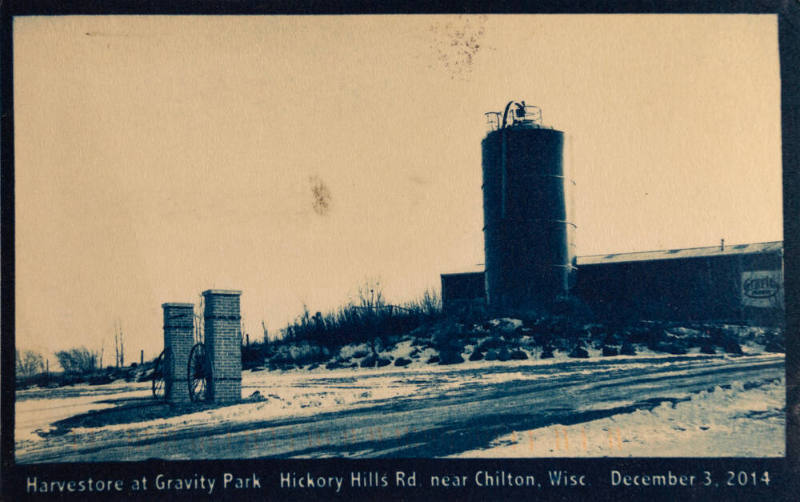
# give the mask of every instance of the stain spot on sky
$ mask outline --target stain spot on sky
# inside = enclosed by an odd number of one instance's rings
[[[429,30],[433,36],[430,47],[435,53],[436,61],[435,65],[445,70],[453,80],[468,80],[471,75],[473,61],[481,47],[484,31],[484,25],[488,16],[460,16],[454,20],[432,24]]]
[[[312,207],[315,213],[319,215],[326,215],[330,209],[331,201],[331,194],[329,189],[321,179],[315,176],[309,178],[313,200],[312,203]]]

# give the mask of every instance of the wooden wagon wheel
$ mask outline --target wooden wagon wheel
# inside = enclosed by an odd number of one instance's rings
[[[154,362],[152,377],[152,389],[153,397],[157,400],[164,400],[166,396],[164,374],[165,361],[164,360],[165,352],[162,351]]]
[[[188,381],[190,398],[192,402],[203,402],[208,400],[209,395],[208,384],[211,377],[209,360],[203,343],[196,343],[191,350],[188,361]]]

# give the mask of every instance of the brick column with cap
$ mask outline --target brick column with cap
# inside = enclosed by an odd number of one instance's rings
[[[162,363],[166,401],[172,404],[184,403],[190,401],[188,386],[188,362],[189,354],[194,344],[194,305],[190,303],[162,303],[164,318],[164,356]]]
[[[238,402],[241,398],[241,380],[242,376],[240,318],[240,299],[241,291],[233,290],[213,290],[203,291],[204,301],[204,334],[206,351],[211,365],[211,378],[209,384],[209,396],[211,401],[219,403]]]

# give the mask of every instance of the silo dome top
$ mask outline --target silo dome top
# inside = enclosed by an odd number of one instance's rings
[[[518,102],[511,100],[505,107],[503,112],[489,112],[485,113],[490,130],[493,131],[510,127],[542,128],[542,112],[539,107],[532,105],[527,105],[524,100]]]

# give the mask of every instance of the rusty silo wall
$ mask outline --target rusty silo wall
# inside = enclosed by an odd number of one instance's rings
[[[571,265],[571,224],[567,221],[563,161],[564,132],[546,128],[510,126],[490,132],[482,142],[486,294],[489,308],[494,311],[523,310],[549,310],[555,300],[567,294]]]

